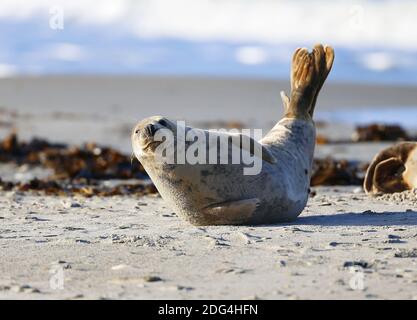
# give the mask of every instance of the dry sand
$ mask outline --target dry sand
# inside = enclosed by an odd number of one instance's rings
[[[376,199],[367,197],[358,187],[315,188],[316,194],[297,221],[288,224],[257,226],[194,227],[175,216],[159,197],[71,198],[0,192],[0,298],[14,299],[97,298],[248,299],[326,299],[357,298],[382,299],[417,298],[417,208],[413,197]],[[269,128],[281,115],[279,93],[288,83],[271,80],[255,80],[143,78],[72,78],[51,77],[42,79],[33,78],[0,80],[1,113],[0,136],[5,134],[15,125],[21,137],[27,139],[38,136],[69,143],[92,141],[117,147],[125,152],[130,152],[129,131],[137,120],[151,114],[162,114],[177,118],[184,118],[194,124],[214,123],[218,121],[239,121],[252,127]],[[368,106],[417,105],[417,90],[409,88],[333,84],[329,82],[320,98],[318,108],[328,110],[335,108]],[[364,144],[318,145],[316,155],[369,161],[385,144]],[[8,179],[27,178],[34,172],[8,165],[0,165],[0,176]],[[328,131],[335,136],[348,137],[351,132],[349,127],[339,126]]]
[[[391,204],[382,200],[370,199],[362,193],[354,193],[351,187],[337,188],[319,188],[301,217],[294,223],[276,225],[248,226],[195,227],[184,222],[174,215],[157,196],[134,199],[127,197],[80,199],[69,199],[9,194],[0,197],[0,260],[0,298],[49,299],[59,298],[174,299],[333,299],[347,298],[406,299],[417,298],[417,213],[411,203]],[[55,278],[60,271],[63,279],[62,288]]]

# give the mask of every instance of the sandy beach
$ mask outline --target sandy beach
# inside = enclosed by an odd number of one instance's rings
[[[1,217],[1,262],[0,298],[47,299],[311,299],[416,299],[417,267],[416,231],[417,219],[414,202],[397,204],[372,199],[347,187],[335,188],[319,188],[300,218],[293,223],[276,225],[231,227],[194,227],[182,221],[171,212],[158,197],[133,198],[129,197],[78,199],[64,199],[53,197],[37,197],[6,193],[0,199]],[[62,284],[54,279],[60,272],[62,277]]]
[[[15,191],[0,191],[0,299],[49,299],[282,299],[417,299],[417,208],[415,199],[373,198],[366,196],[360,186],[315,187],[307,207],[294,223],[254,226],[195,227],[181,220],[167,207],[158,195],[101,197],[47,196]],[[289,89],[286,81],[270,80],[143,77],[56,77],[0,79],[0,137],[4,138],[14,127],[22,139],[28,140],[36,136],[51,141],[78,145],[87,142],[95,142],[131,154],[129,132],[137,120],[156,113],[185,120],[191,125],[213,128],[232,123],[239,126],[269,130],[282,114],[279,91]],[[396,107],[415,109],[417,102],[417,90],[413,87],[405,87],[334,83],[330,81],[324,88],[317,104],[317,111],[370,108],[386,109]],[[378,151],[393,143],[346,143],[317,145],[316,158],[330,157],[369,162]],[[42,169],[1,163],[0,177],[5,180],[19,180],[49,174]],[[330,123],[317,129],[331,139],[350,139],[353,129],[353,124]]]

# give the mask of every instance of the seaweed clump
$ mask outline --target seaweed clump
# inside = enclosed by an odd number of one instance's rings
[[[357,161],[337,160],[330,158],[326,158],[324,159],[314,159],[313,166],[313,173],[311,179],[311,186],[328,185],[328,186],[341,185],[363,185],[364,177],[368,164]]]
[[[102,196],[109,196],[127,194],[135,194],[140,195],[158,193],[150,181],[143,167],[137,162],[133,163],[131,157],[127,156],[112,148],[99,146],[93,143],[89,143],[82,146],[69,146],[65,144],[56,144],[40,139],[33,139],[29,142],[20,142],[16,133],[12,132],[9,136],[0,142],[0,162],[7,163],[14,163],[19,166],[23,165],[38,166],[52,170],[53,174],[46,179],[33,179],[28,182],[8,182],[0,180],[0,190],[15,190],[23,192],[32,191],[41,191],[47,194],[55,195],[76,194],[88,197],[95,195]],[[115,183],[109,186],[101,182],[109,180],[134,180],[136,183]]]

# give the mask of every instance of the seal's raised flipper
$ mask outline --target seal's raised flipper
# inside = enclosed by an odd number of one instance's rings
[[[327,46],[317,45],[310,54],[306,48],[298,48],[293,55],[291,74],[291,94],[289,99],[284,92],[280,92],[283,101],[285,112],[283,117],[307,120],[311,120],[318,94],[331,69],[334,58],[334,52],[332,48]]]
[[[315,67],[318,77],[318,87],[309,112],[311,117],[313,117],[314,111],[318,96],[320,91],[332,68],[334,59],[334,51],[332,47],[326,45],[316,44],[313,50],[313,54],[315,55]]]
[[[239,139],[235,138],[232,138],[232,143],[239,148],[247,151],[252,155],[258,156],[258,152],[262,151],[262,160],[266,161],[272,164],[276,163],[277,161],[273,154],[263,145],[252,138],[246,135],[242,134],[238,133],[240,134],[233,134],[236,136],[234,137],[239,136]]]
[[[224,202],[208,206],[203,209],[203,212],[208,224],[240,224],[247,223],[254,213],[258,207],[260,202],[258,198],[252,198],[254,199],[249,199],[234,201]]]
[[[306,120],[310,120],[309,110],[314,97],[317,85],[316,86],[317,78],[315,68],[314,55],[305,48],[295,50],[293,57],[291,75],[291,94],[289,99],[284,92],[281,92],[281,96],[284,104],[284,118],[293,118]]]

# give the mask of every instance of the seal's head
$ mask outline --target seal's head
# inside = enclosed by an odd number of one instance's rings
[[[411,189],[417,188],[417,143],[411,142],[402,142],[383,150],[376,155],[369,167],[366,174],[364,184],[364,188],[366,192],[371,194],[388,193],[400,192]]]
[[[175,136],[176,128],[176,124],[164,117],[160,116],[154,116],[145,119],[139,122],[134,128],[132,132],[131,139],[134,154],[135,154],[138,159],[149,156],[153,156],[153,153],[157,147],[159,145],[163,142],[159,139],[154,139],[157,132],[162,129],[171,131]]]

